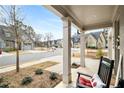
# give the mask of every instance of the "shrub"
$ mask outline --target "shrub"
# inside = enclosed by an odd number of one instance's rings
[[[43,70],[41,69],[37,69],[35,72],[36,75],[40,75],[43,74]]]
[[[15,48],[4,48],[3,50],[4,52],[8,52],[15,51]]]
[[[21,83],[22,85],[26,85],[32,82],[33,81],[32,77],[24,77]]]
[[[77,68],[81,65],[75,64],[77,63],[72,63],[72,68]]]
[[[72,63],[72,66],[77,66],[77,64],[76,63]]]
[[[96,55],[97,58],[99,58],[105,54],[103,52],[102,49],[98,49]]]
[[[49,78],[52,80],[58,79],[57,78],[57,74],[53,72],[51,73]]]
[[[7,83],[1,83],[0,86],[0,88],[9,88],[9,84]]]
[[[87,48],[92,49],[98,49],[94,46],[87,46]]]

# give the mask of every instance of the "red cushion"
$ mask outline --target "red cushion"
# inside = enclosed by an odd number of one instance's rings
[[[86,79],[82,77],[79,78],[79,83],[83,85],[85,85],[91,87],[92,87],[90,80]]]
[[[83,78],[85,77],[80,77],[80,80],[83,80],[85,82],[90,83],[90,80]]]
[[[91,83],[86,83],[86,86],[92,87]]]

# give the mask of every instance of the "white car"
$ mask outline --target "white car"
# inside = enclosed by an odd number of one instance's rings
[[[52,47],[53,52],[55,50],[57,49],[54,47]]]

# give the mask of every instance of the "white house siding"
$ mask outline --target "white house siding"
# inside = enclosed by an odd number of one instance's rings
[[[103,34],[100,35],[102,42],[102,48],[106,48],[106,44],[105,37],[104,38]]]
[[[100,38],[99,38],[97,42],[97,48],[101,48],[102,46]]]
[[[91,34],[89,37],[88,35],[87,42],[87,46],[90,47],[96,47],[96,40]]]
[[[104,37],[103,34],[100,34],[100,38],[98,40],[97,46],[98,45],[97,47],[100,48],[105,48],[106,46],[106,42]]]

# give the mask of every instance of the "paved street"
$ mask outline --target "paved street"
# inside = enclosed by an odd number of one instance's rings
[[[55,56],[63,54],[62,53],[62,49],[56,49],[55,51],[43,52],[34,52],[27,54],[20,55],[20,59],[18,60],[20,60],[20,64],[32,61],[36,61],[42,59],[43,58]],[[4,66],[13,65],[16,63],[16,56],[14,55],[6,55],[8,56],[4,56],[0,57],[0,67]]]
[[[63,49],[61,48],[57,48],[56,50],[52,51],[44,52],[46,51],[40,52],[42,51],[29,50],[29,53],[26,52],[26,53],[20,55],[19,61],[20,59],[20,64],[26,63],[32,61],[37,61],[42,59],[43,58],[51,57],[54,56],[58,56],[63,54],[62,51],[63,53]],[[0,54],[0,67],[8,66],[13,65],[15,65],[16,61],[16,55],[11,54],[7,53],[3,53],[2,57]],[[74,52],[78,52],[81,50],[79,48],[75,49],[77,48],[72,48],[72,53]]]

